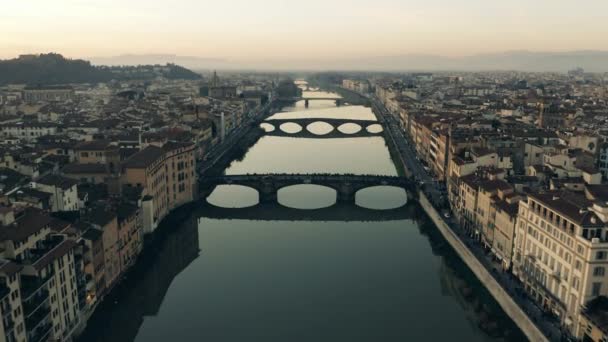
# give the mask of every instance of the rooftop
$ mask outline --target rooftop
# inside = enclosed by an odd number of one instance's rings
[[[144,149],[134,154],[130,157],[124,162],[124,168],[147,168],[159,159],[163,157],[165,151],[161,148],[156,146],[150,145]]]

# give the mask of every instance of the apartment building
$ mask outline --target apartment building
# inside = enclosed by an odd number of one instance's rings
[[[520,201],[515,238],[513,273],[521,280],[529,294],[544,308],[560,317],[562,324],[567,327],[577,336],[581,336],[580,317],[581,310],[587,302],[596,297],[608,295],[608,278],[605,271],[608,266],[608,229],[605,223],[608,219],[608,208],[606,200],[592,202],[585,195],[564,191],[549,191],[529,194],[527,199]]]
[[[116,207],[118,223],[118,248],[121,266],[121,270],[125,270],[134,264],[143,248],[143,232],[140,214],[140,208],[135,205],[128,203],[119,203]]]
[[[86,275],[86,296],[85,301],[86,309],[93,307],[97,301],[101,299],[104,293],[105,287],[105,259],[103,243],[103,231],[93,227],[84,227],[81,237],[81,242],[84,247],[82,256],[83,262],[83,271]]]
[[[513,245],[515,236],[517,219],[517,214],[521,197],[513,193],[509,195],[499,192],[499,199],[492,203],[492,209],[494,213],[494,224],[493,222],[494,231],[492,245],[492,252],[501,263],[504,270],[510,270],[512,266],[513,252]]]
[[[103,284],[98,284],[97,287],[98,298],[102,292],[104,294],[112,288],[115,284],[122,271],[120,257],[120,250],[117,214],[113,208],[105,203],[101,202],[93,204],[85,215],[85,221],[93,226],[92,227],[102,232],[101,241],[103,248],[103,255],[104,259],[103,264]],[[96,270],[96,274],[101,272]]]
[[[39,341],[48,339],[69,340],[75,328],[80,323],[80,310],[78,301],[76,273],[74,255],[76,243],[63,235],[53,233],[51,228],[52,218],[38,209],[29,208],[17,213],[6,213],[3,217],[3,224],[0,228],[0,239],[3,251],[1,257],[19,267],[12,266],[12,272],[5,268],[5,274],[10,278],[4,283],[15,292],[11,294],[10,305],[13,309],[12,318],[14,325],[15,341]]]
[[[2,328],[0,328],[0,339],[4,338],[5,341],[24,341],[26,337],[25,323],[24,322],[25,318],[23,314],[23,307],[21,298],[20,285],[21,272],[23,266],[10,260],[4,259],[0,259],[0,313],[2,318],[1,322]]]
[[[120,172],[120,148],[118,145],[106,140],[95,140],[78,143],[74,148],[75,159],[78,164],[100,164],[106,166],[106,172],[114,174]]]
[[[161,147],[151,145],[133,155],[123,163],[122,184],[132,187],[143,187],[142,220],[145,234],[153,232],[163,218],[173,209],[194,199],[196,192],[195,159],[195,144],[189,143],[168,142]]]
[[[31,104],[39,102],[45,102],[58,101],[62,102],[67,101],[73,98],[75,93],[73,88],[66,86],[46,86],[42,87],[28,87],[24,88],[23,93],[23,98],[26,102]]]
[[[32,188],[50,194],[51,211],[55,212],[62,211],[75,211],[79,209],[79,204],[77,184],[75,180],[58,175],[50,174],[32,183]]]
[[[39,137],[47,135],[54,135],[58,133],[58,128],[56,124],[39,122],[20,122],[16,123],[0,124],[0,133],[2,137],[11,137],[19,139],[26,142],[33,142]]]

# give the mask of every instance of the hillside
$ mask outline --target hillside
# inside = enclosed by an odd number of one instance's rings
[[[20,84],[41,85],[75,83],[87,83],[106,82],[112,80],[149,79],[161,76],[171,79],[198,79],[202,76],[175,64],[132,66],[128,67],[116,66],[109,67],[99,66],[94,66],[88,61],[77,59],[66,59],[61,54],[50,53],[37,55],[24,55],[14,59],[0,60],[0,84]]]

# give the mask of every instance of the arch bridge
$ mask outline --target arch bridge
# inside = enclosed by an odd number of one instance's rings
[[[403,188],[407,191],[409,197],[416,195],[416,184],[408,178],[396,176],[368,175],[314,174],[267,174],[263,175],[251,174],[246,175],[227,175],[203,178],[202,182],[212,186],[223,185],[239,185],[249,187],[258,191],[260,203],[276,203],[278,191],[282,188],[294,185],[308,184],[319,185],[331,188],[336,191],[338,203],[355,202],[355,195],[358,191],[369,187],[380,186],[394,186]]]
[[[344,99],[340,98],[332,97],[281,97],[283,98],[278,98],[279,101],[292,102],[304,101],[305,103],[305,107],[308,108],[309,106],[309,102],[312,101],[334,101],[337,107],[344,105]]]
[[[296,118],[294,119],[273,119],[264,121],[261,123],[272,126],[271,131],[266,131],[266,135],[291,137],[306,138],[347,138],[360,137],[381,136],[384,134],[382,129],[378,131],[369,131],[371,125],[380,125],[380,123],[374,120],[341,119],[313,118]],[[316,134],[308,127],[315,123],[324,123],[328,124],[332,127],[331,131],[324,134]],[[286,132],[280,129],[282,124],[293,123],[299,125],[302,129],[297,132]],[[358,131],[350,133],[341,131],[337,128],[346,124],[354,124],[360,127]]]

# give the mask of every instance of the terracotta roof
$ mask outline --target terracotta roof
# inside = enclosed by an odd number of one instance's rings
[[[78,244],[72,240],[64,240],[56,246],[35,262],[32,265],[35,269],[39,271],[43,269],[55,260],[65,255]]]
[[[163,157],[164,153],[163,149],[156,146],[150,145],[144,149],[134,154],[125,161],[123,165],[127,168],[147,168],[152,164],[159,159]]]
[[[90,151],[88,150],[102,151],[106,149],[110,144],[110,141],[106,140],[94,140],[92,141],[88,141],[82,142],[78,144],[74,147],[74,150],[81,150]]]
[[[27,208],[21,216],[17,218],[15,224],[0,227],[0,240],[22,241],[26,239],[31,235],[50,225],[52,218],[40,210],[33,208]]]
[[[592,203],[583,196],[567,191],[550,191],[543,193],[532,193],[528,194],[529,197],[541,203],[551,209],[561,214],[570,220],[580,225],[591,226],[603,226],[603,223],[595,213],[588,210]]]
[[[50,174],[36,181],[36,183],[52,186],[66,190],[78,184],[78,182],[72,179],[58,175]]]
[[[62,172],[69,174],[95,174],[106,173],[107,169],[104,164],[94,163],[87,163],[83,164],[77,163],[73,163],[63,166]]]

